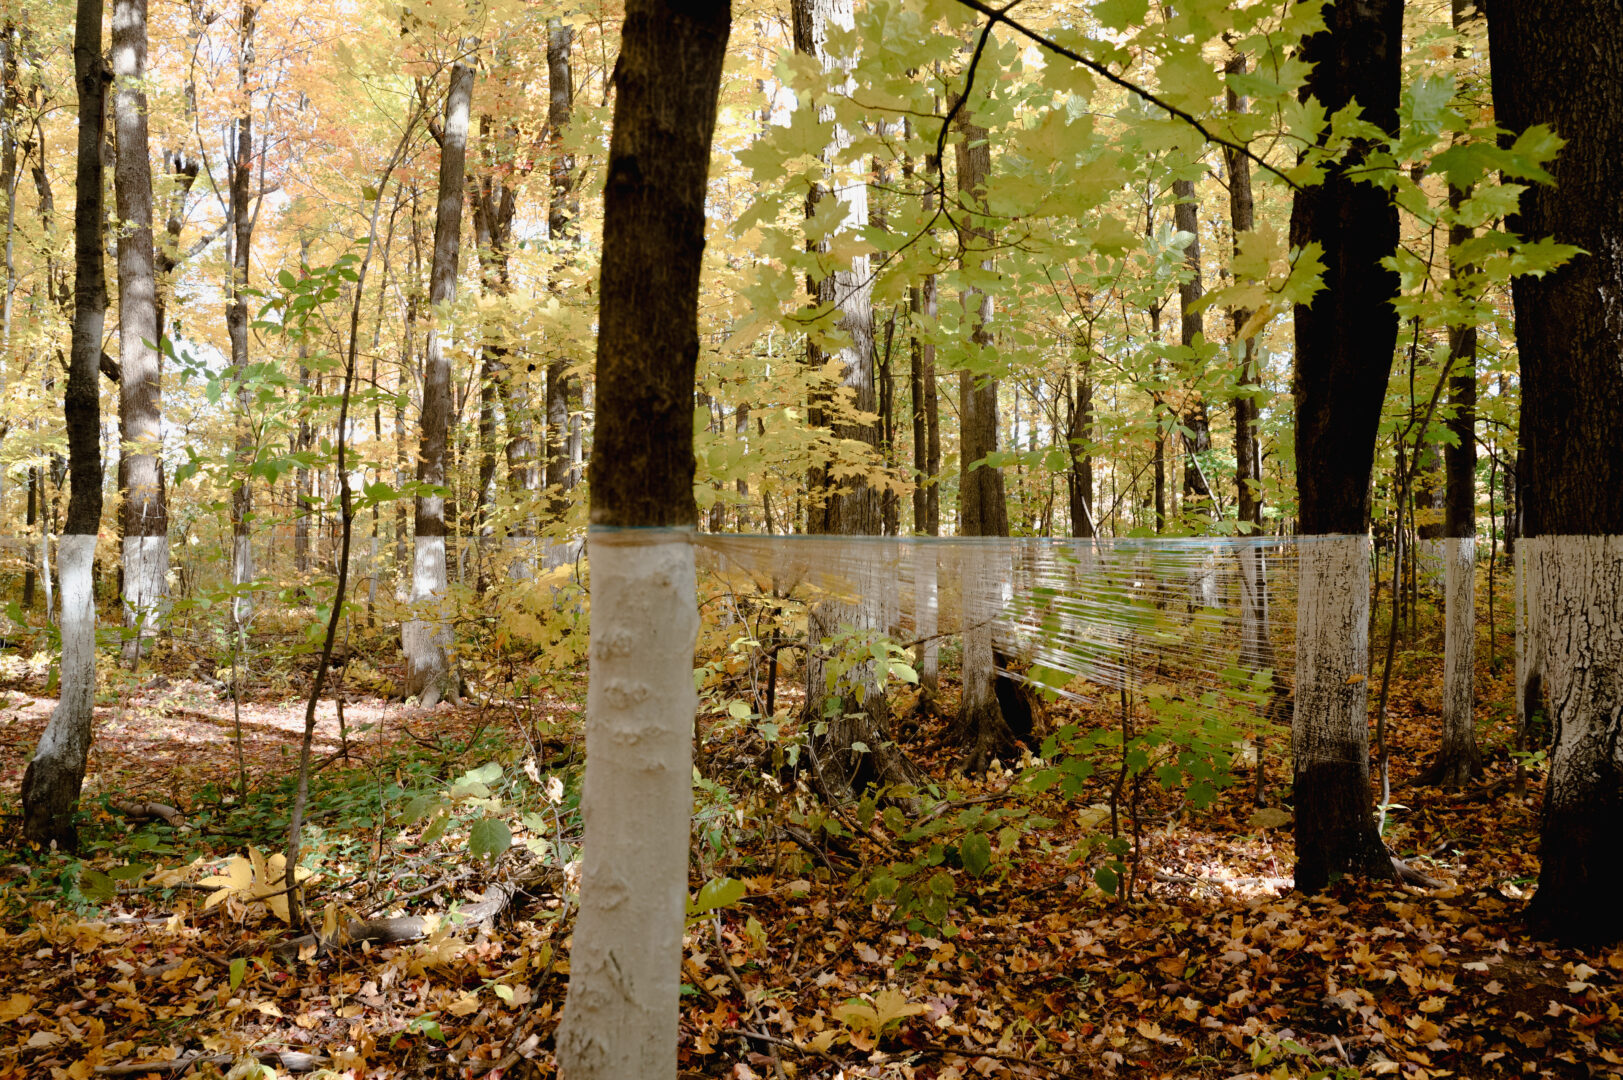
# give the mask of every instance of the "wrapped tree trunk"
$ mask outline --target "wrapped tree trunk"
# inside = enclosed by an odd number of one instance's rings
[[[430,274],[430,300],[435,316],[426,339],[421,438],[416,479],[436,490],[417,495],[411,604],[413,617],[402,626],[402,642],[407,661],[406,692],[428,707],[456,691],[458,680],[450,661],[451,629],[445,606],[447,588],[445,487],[447,483],[447,434],[452,405],[450,361],[446,355],[440,323],[444,306],[454,302],[465,179],[466,146],[474,76],[473,66],[459,62],[451,70],[440,137],[441,155],[433,253]]]
[[[60,625],[62,646],[59,701],[23,777],[23,832],[30,842],[68,852],[77,850],[76,813],[91,741],[94,697],[96,614],[91,574],[102,508],[102,470],[98,375],[107,298],[101,233],[104,203],[101,149],[110,73],[101,54],[101,0],[78,0],[73,51],[78,103],[78,138],[76,171],[74,316],[64,412],[68,437],[72,493],[58,549],[62,604]]]
[[[115,137],[118,150],[115,183],[117,214],[123,224],[117,244],[119,298],[120,426],[124,443],[120,457],[124,482],[122,546],[124,625],[133,634],[124,643],[125,659],[134,664],[144,643],[155,639],[160,608],[167,594],[167,515],[161,479],[161,393],[159,374],[156,271],[152,225],[153,203],[146,102],[147,0],[116,0],[112,19]]]
[[[1398,212],[1382,188],[1354,179],[1374,147],[1357,144],[1342,161],[1329,165],[1324,181],[1296,193],[1291,220],[1291,245],[1322,244],[1325,289],[1295,309],[1296,361],[1296,447],[1301,531],[1309,537],[1301,547],[1294,716],[1292,726],[1298,890],[1313,893],[1346,873],[1391,877],[1394,871],[1371,814],[1367,714],[1370,482],[1377,431],[1397,335],[1397,275],[1380,264],[1398,249]],[[1315,99],[1332,114],[1356,100],[1365,119],[1388,133],[1396,130],[1402,54],[1402,0],[1374,0],[1361,4],[1338,3],[1325,9],[1326,29],[1304,40],[1301,59],[1314,66],[1301,95]]]
[[[1494,103],[1499,122],[1515,134],[1544,123],[1568,141],[1551,168],[1555,184],[1528,188],[1510,228],[1519,234],[1574,245],[1584,252],[1550,274],[1516,278],[1513,288],[1522,381],[1521,441],[1524,470],[1517,478],[1524,510],[1527,592],[1542,654],[1542,676],[1554,734],[1543,812],[1540,883],[1528,915],[1539,931],[1564,940],[1596,943],[1616,940],[1623,931],[1616,912],[1623,876],[1615,845],[1623,826],[1623,574],[1623,388],[1616,369],[1623,348],[1623,101],[1623,20],[1610,0],[1569,0],[1532,7],[1495,0],[1487,4]]]
[[[592,609],[581,907],[574,931],[568,997],[557,1039],[559,1063],[571,1080],[674,1080],[677,1074],[678,1015],[690,828],[692,731],[697,700],[691,677],[699,621],[690,533],[695,523],[692,395],[699,350],[697,306],[704,239],[706,182],[730,18],[727,0],[702,0],[673,7],[654,0],[628,0],[616,75],[614,120],[606,176],[597,369],[598,410],[590,468]]]

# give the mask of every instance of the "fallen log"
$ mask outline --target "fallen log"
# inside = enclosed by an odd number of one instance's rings
[[[188,823],[183,813],[173,806],[152,801],[122,800],[115,800],[110,803],[111,808],[128,817],[139,819],[160,819],[172,827],[177,829]]]

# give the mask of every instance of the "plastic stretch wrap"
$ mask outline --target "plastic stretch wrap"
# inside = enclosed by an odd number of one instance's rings
[[[917,538],[692,534],[698,566],[739,595],[758,593],[815,603],[863,604],[882,613],[888,634],[919,650],[963,632],[967,621],[989,621],[1002,674],[1078,700],[1095,700],[1100,690],[1140,692],[1182,700],[1192,711],[1249,711],[1277,715],[1290,693],[1299,559],[1304,548],[1327,538],[1178,538],[1087,540],[1039,538]]]

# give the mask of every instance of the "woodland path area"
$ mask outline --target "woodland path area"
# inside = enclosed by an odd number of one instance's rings
[[[1597,1076],[1623,1061],[1618,1022],[1623,951],[1588,953],[1531,943],[1517,920],[1536,866],[1538,781],[1517,799],[1509,755],[1491,753],[1488,779],[1455,796],[1415,788],[1413,764],[1436,739],[1439,674],[1420,651],[1402,654],[1393,693],[1394,791],[1388,842],[1445,884],[1431,891],[1346,883],[1312,899],[1291,893],[1288,813],[1255,810],[1244,770],[1211,808],[1197,811],[1147,789],[1139,814],[1142,842],[1131,902],[1105,895],[1068,856],[1107,824],[1086,801],[1030,792],[1010,771],[959,785],[940,822],[983,807],[1026,810],[977,879],[960,870],[949,918],[955,937],[895,919],[842,886],[856,866],[892,858],[903,842],[880,820],[826,845],[808,845],[771,805],[769,785],[698,810],[695,869],[734,877],[745,895],[691,922],[685,951],[681,1057],[684,1076]],[[537,745],[508,702],[419,709],[362,697],[345,705],[352,754],[340,759],[336,715],[322,714],[313,802],[320,873],[307,900],[312,919],[444,911],[477,903],[490,881],[541,880],[488,924],[434,927],[424,939],[292,956],[275,949],[282,925],[246,888],[206,911],[202,878],[251,844],[272,845],[303,718],[296,701],[253,695],[241,707],[250,798],[234,808],[233,702],[204,681],[155,676],[98,708],[98,735],[86,781],[87,855],[6,870],[0,962],[14,976],[0,996],[0,1077],[219,1076],[254,1054],[278,1075],[547,1077],[567,967],[573,876],[536,878],[534,850],[571,837],[575,749],[563,735]],[[521,816],[513,847],[487,868],[465,857],[457,820],[427,843],[423,823],[404,825],[413,791],[436,791],[488,759],[508,761],[504,791],[516,806],[558,776],[572,789],[551,821]],[[46,719],[43,678],[13,672],[0,716],[7,784]],[[705,767],[728,772],[751,754],[747,738],[714,717],[701,721]],[[108,812],[124,799],[171,802],[188,818],[183,829]],[[951,761],[940,730],[924,725],[906,747],[937,776]],[[84,867],[111,874],[138,863],[116,895],[93,899]],[[1484,711],[1509,698],[1508,675],[1484,681]],[[1513,725],[1505,719],[1484,726],[1483,745],[1503,748]],[[541,712],[569,711],[567,696],[544,701]]]

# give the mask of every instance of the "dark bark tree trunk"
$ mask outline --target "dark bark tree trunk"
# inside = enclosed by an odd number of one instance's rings
[[[548,130],[551,138],[549,224],[549,233],[555,254],[567,253],[577,243],[579,206],[575,190],[575,160],[561,137],[571,121],[574,93],[570,57],[573,41],[573,28],[556,18],[549,20],[547,53],[549,77]],[[569,504],[564,494],[574,488],[577,475],[571,459],[570,434],[570,408],[571,384],[564,359],[549,361],[546,371],[545,485],[552,494],[549,513],[555,518],[563,514]]]
[[[1522,385],[1520,497],[1524,503],[1530,619],[1539,624],[1544,687],[1555,735],[1543,811],[1540,879],[1528,916],[1541,933],[1572,942],[1610,942],[1623,934],[1616,902],[1623,889],[1623,863],[1615,855],[1623,823],[1623,619],[1623,468],[1623,382],[1617,375],[1623,347],[1623,120],[1623,12],[1615,0],[1568,0],[1532,7],[1492,0],[1487,4],[1494,103],[1499,123],[1515,134],[1544,123],[1568,141],[1552,166],[1554,185],[1530,187],[1510,228],[1526,238],[1550,238],[1586,251],[1552,274],[1516,278],[1513,288]]]
[[[961,765],[966,773],[984,772],[991,760],[1009,750],[1014,742],[994,689],[997,676],[987,601],[987,582],[1002,576],[988,552],[966,560],[962,694],[956,730],[965,750]],[[1006,537],[1010,534],[1003,471],[984,459],[998,450],[998,378],[964,369],[959,375],[960,452],[960,535],[967,537]],[[974,216],[983,206],[990,172],[990,149],[987,130],[974,122],[965,106],[958,121],[961,136],[956,145],[959,202],[970,209],[960,219],[959,238],[964,274],[971,283],[990,274],[993,236],[985,221]],[[992,297],[982,286],[965,288],[962,301],[972,327],[972,367],[991,343]]]
[[[422,403],[422,429],[416,480],[437,489],[416,498],[414,569],[411,594],[412,617],[401,629],[407,663],[406,692],[426,706],[456,692],[458,679],[450,664],[451,631],[444,605],[448,586],[446,544],[447,437],[452,407],[451,367],[439,326],[431,323],[426,342]],[[451,69],[440,136],[441,154],[429,297],[436,321],[455,297],[465,183],[466,143],[475,71],[471,64],[458,62]]]
[[[1196,307],[1204,292],[1201,259],[1199,207],[1193,180],[1176,180],[1173,185],[1175,229],[1193,235],[1185,250],[1185,263],[1190,276],[1179,284],[1180,308],[1180,345],[1191,352],[1186,359],[1192,376],[1199,376],[1199,365],[1192,356],[1198,340],[1204,342],[1203,313]],[[1180,422],[1191,434],[1177,438],[1184,464],[1182,484],[1185,514],[1200,513],[1209,517],[1214,515],[1213,498],[1197,455],[1211,451],[1211,439],[1209,415],[1204,402],[1195,391]]]
[[[118,150],[115,183],[117,214],[122,225],[117,242],[119,317],[121,471],[124,483],[122,561],[125,628],[131,635],[123,645],[126,661],[135,663],[144,643],[155,639],[160,608],[167,592],[167,517],[160,480],[161,416],[156,300],[157,284],[152,225],[153,204],[145,90],[147,43],[147,0],[115,0],[112,22],[115,136]]]
[[[938,314],[937,278],[932,272],[917,285],[910,287],[909,306],[914,319],[910,325],[910,366],[914,470],[916,487],[913,494],[914,534],[940,536],[938,476],[940,467],[938,382],[936,371],[936,344],[923,339],[921,320],[933,324]],[[930,215],[934,208],[934,188],[925,192],[923,212]],[[926,170],[939,174],[940,164],[931,154]]]
[[[1079,370],[1073,373],[1068,367],[1066,374],[1067,427],[1065,435],[1069,464],[1067,475],[1067,493],[1070,509],[1071,535],[1076,538],[1093,538],[1097,536],[1098,523],[1095,514],[1093,474],[1093,461],[1090,449],[1093,437],[1094,410],[1091,353],[1084,351]]]
[[[1323,183],[1297,192],[1291,219],[1291,246],[1323,245],[1324,290],[1295,310],[1296,362],[1294,385],[1300,523],[1303,534],[1335,538],[1310,541],[1303,547],[1298,616],[1296,697],[1292,729],[1298,890],[1314,893],[1345,873],[1391,877],[1394,870],[1371,814],[1367,713],[1370,481],[1377,431],[1397,335],[1397,274],[1380,266],[1398,248],[1398,211],[1381,187],[1354,178],[1373,148],[1361,144],[1328,168]],[[1314,66],[1301,95],[1317,99],[1332,115],[1356,100],[1365,121],[1395,133],[1401,76],[1402,0],[1369,0],[1325,7],[1327,29],[1305,39],[1301,58]]]
[[[588,705],[588,760],[582,803],[587,832],[567,1003],[557,1040],[559,1062],[572,1080],[674,1079],[677,1074],[678,1016],[690,829],[692,728],[697,701],[691,674],[698,624],[693,553],[684,530],[695,524],[692,394],[699,351],[697,304],[704,238],[707,173],[730,16],[727,0],[701,0],[679,5],[629,0],[615,76],[615,111],[606,175],[597,365],[597,418],[591,462],[593,637]],[[659,534],[614,531],[664,526]]]
[[[104,196],[101,152],[110,72],[101,54],[101,0],[78,0],[73,51],[78,103],[78,138],[76,175],[74,312],[68,378],[64,404],[72,482],[68,511],[59,545],[62,591],[60,697],[34,756],[26,768],[21,791],[24,837],[32,843],[68,852],[77,851],[76,816],[92,734],[92,714],[95,691],[95,610],[91,577],[102,506],[102,465],[100,442],[99,372],[105,309],[107,305],[102,238]]]
[[[1240,339],[1237,348],[1240,369],[1234,401],[1237,504],[1237,516],[1243,532],[1260,534],[1262,530],[1262,503],[1257,394],[1260,390],[1256,360],[1255,336]],[[1230,217],[1236,253],[1242,235],[1254,228],[1254,204],[1249,160],[1237,151],[1225,147],[1224,152],[1229,181]],[[1229,312],[1236,340],[1253,314],[1250,310],[1237,308]],[[1236,53],[1224,67],[1227,74],[1244,74],[1248,65],[1244,53]],[[1225,91],[1230,112],[1244,113],[1247,100],[1230,88]]]

